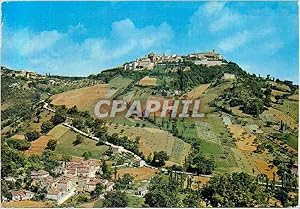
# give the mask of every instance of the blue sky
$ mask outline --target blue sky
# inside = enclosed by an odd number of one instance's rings
[[[2,4],[2,64],[15,69],[28,69],[43,73],[49,72],[53,74],[66,75],[87,75],[99,72],[104,69],[116,66],[151,52],[171,54],[184,54],[215,49],[222,54],[228,60],[234,61],[247,71],[263,75],[271,74],[273,76],[298,82],[298,7],[297,2],[11,2]]]

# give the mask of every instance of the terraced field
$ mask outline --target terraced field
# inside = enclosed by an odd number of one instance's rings
[[[191,145],[190,145],[175,137],[170,134],[169,132],[154,128],[147,128],[133,127],[121,125],[116,126],[118,127],[112,126],[108,126],[108,134],[118,133],[122,136],[126,136],[133,140],[137,137],[141,137],[139,144],[139,148],[142,153],[147,157],[155,151],[165,151],[170,157],[170,161],[179,164],[183,164],[185,159],[190,151]]]

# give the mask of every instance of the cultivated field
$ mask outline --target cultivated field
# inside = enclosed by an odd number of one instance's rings
[[[209,84],[202,84],[192,90],[186,94],[186,97],[189,99],[196,99],[200,97],[208,88],[211,85]]]
[[[122,136],[126,136],[133,140],[137,137],[141,137],[139,144],[139,149],[147,158],[151,153],[153,157],[154,151],[165,151],[170,156],[170,160],[178,164],[182,164],[185,158],[188,154],[192,146],[173,136],[169,132],[154,128],[148,128],[132,127],[121,125],[116,126],[108,126],[108,134],[118,133]]]
[[[145,77],[141,79],[138,83],[140,86],[156,86],[157,78],[153,77],[145,76]]]
[[[134,180],[137,181],[148,180],[152,177],[157,173],[159,173],[159,171],[151,168],[145,167],[140,167],[138,168],[121,168],[117,170],[117,177],[121,177],[125,174],[129,174],[134,177]]]
[[[109,86],[110,88],[114,88],[119,89],[127,87],[132,81],[133,80],[128,78],[124,78],[120,76],[118,77],[116,77],[111,80],[110,79]]]
[[[48,201],[38,201],[28,200],[24,200],[22,201],[4,202],[1,203],[3,208],[50,208],[53,203],[54,202]]]
[[[75,106],[80,110],[89,110],[93,109],[93,107],[97,102],[100,99],[109,99],[110,95],[110,91],[109,86],[108,84],[100,84],[92,86],[73,90],[54,95],[51,97],[52,101],[51,104],[56,105],[64,105],[69,108]]]

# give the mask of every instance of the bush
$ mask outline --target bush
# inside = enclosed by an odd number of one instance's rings
[[[41,128],[41,133],[45,133],[44,134],[50,131],[54,126],[52,122],[50,121],[45,121],[47,122],[43,122]]]
[[[31,132],[27,132],[25,135],[26,139],[29,141],[33,141],[39,138],[40,137],[40,133],[37,131],[33,131]]]
[[[57,144],[57,140],[53,139],[50,139],[47,144],[47,149],[49,149],[53,151],[55,150]]]
[[[22,151],[29,149],[31,145],[31,143],[27,141],[23,140],[12,139],[8,139],[7,141],[6,139],[7,144],[12,148]]]

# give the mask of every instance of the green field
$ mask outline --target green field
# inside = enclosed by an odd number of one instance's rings
[[[57,139],[58,141],[57,148],[56,146],[55,152],[59,154],[64,154],[66,153],[70,155],[78,157],[82,157],[82,154],[87,151],[90,151],[92,155],[91,154],[91,158],[96,159],[100,159],[102,155],[108,148],[108,147],[104,145],[100,146],[96,146],[97,142],[88,138],[84,137],[83,136],[84,139],[82,143],[78,145],[74,146],[73,143],[75,141],[76,137],[76,133],[70,130],[67,130],[62,136]]]
[[[118,88],[116,89],[126,88],[132,81],[132,80],[128,78],[124,78],[120,76],[113,78],[109,83],[109,87],[112,88]]]
[[[143,197],[139,197],[131,194],[126,194],[126,195],[128,199],[128,207],[131,208],[139,208],[143,207],[144,203],[144,199]],[[103,201],[104,200],[101,199],[97,200],[94,204],[93,208],[102,208],[103,206]]]

